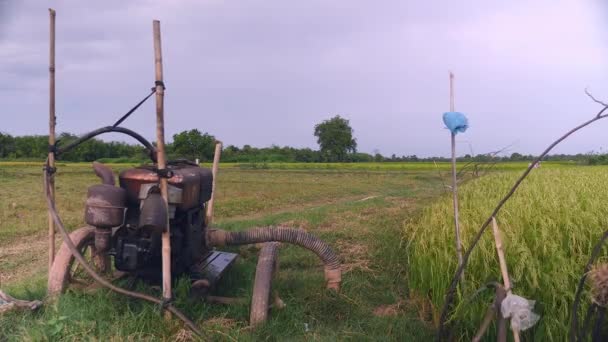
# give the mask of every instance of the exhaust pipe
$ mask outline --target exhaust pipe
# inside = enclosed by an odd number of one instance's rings
[[[93,168],[96,175],[102,180],[102,184],[115,186],[115,178],[113,173],[111,169],[107,166],[98,162],[93,162]]]

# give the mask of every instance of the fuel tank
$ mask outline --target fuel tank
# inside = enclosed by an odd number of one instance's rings
[[[182,196],[181,203],[177,204],[177,209],[185,211],[195,207],[200,207],[211,198],[212,184],[212,175],[211,170],[190,164],[174,164],[166,167],[173,172],[173,176],[168,179],[168,183],[178,188],[182,189]],[[140,202],[139,196],[141,186],[145,184],[154,183],[159,183],[159,177],[155,170],[155,165],[145,165],[139,167],[125,170],[121,172],[119,176],[120,186],[126,190],[128,203],[132,206],[139,206]]]

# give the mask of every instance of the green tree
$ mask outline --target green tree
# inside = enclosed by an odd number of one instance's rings
[[[16,158],[44,158],[48,153],[48,136],[34,135],[27,135],[29,136],[14,137],[14,149]]]
[[[511,154],[510,159],[512,161],[520,161],[525,159],[523,155],[519,153],[515,152]]]
[[[320,147],[320,151],[326,161],[344,161],[348,159],[348,153],[356,153],[356,140],[353,136],[353,130],[348,121],[338,115],[330,119],[316,125],[314,129],[314,134]]]
[[[0,158],[3,158],[14,157],[15,151],[15,140],[11,135],[0,132]]]
[[[204,161],[213,159],[214,150],[216,141],[215,137],[206,133],[202,134],[198,129],[193,129],[188,131],[184,131],[173,136],[173,142],[170,148],[172,153],[175,157],[186,158],[193,160],[198,158]]]

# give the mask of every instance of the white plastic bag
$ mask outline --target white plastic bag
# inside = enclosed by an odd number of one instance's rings
[[[540,316],[532,311],[536,301],[531,300],[512,294],[508,294],[502,302],[501,305],[501,312],[504,318],[511,318],[511,327],[519,331],[523,331],[528,329],[534,325],[539,320]]]

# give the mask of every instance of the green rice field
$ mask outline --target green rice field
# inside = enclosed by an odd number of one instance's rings
[[[507,263],[516,294],[537,301],[536,310],[541,316],[538,325],[524,335],[535,340],[565,340],[568,332],[570,311],[577,284],[594,246],[608,226],[608,167],[579,167],[575,168],[535,169],[498,215],[497,221],[503,236]],[[420,217],[404,224],[409,267],[408,283],[412,291],[431,300],[436,322],[443,302],[443,297],[456,267],[451,197],[445,196],[423,210]],[[458,308],[455,314],[463,340],[471,338],[492,298],[490,291],[472,300],[468,297],[486,283],[501,280],[492,231],[490,227],[469,260]],[[463,242],[465,247],[499,201],[504,196],[520,173],[505,172],[491,175],[470,181],[460,189],[460,219]]]

